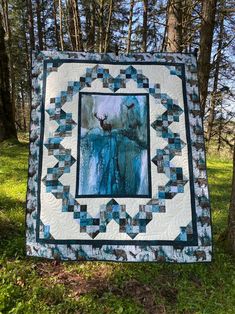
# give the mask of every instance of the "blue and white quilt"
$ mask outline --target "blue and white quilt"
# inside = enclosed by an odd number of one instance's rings
[[[27,255],[52,259],[69,260],[94,260],[140,262],[173,262],[182,263],[211,261],[212,254],[210,207],[207,181],[203,132],[198,95],[196,58],[191,54],[175,54],[165,53],[124,55],[47,51],[34,53],[33,58],[33,99],[31,115],[29,171],[27,198],[26,235]]]

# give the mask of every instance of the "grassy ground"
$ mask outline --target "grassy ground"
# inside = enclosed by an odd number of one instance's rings
[[[27,173],[27,143],[23,141],[20,145],[11,141],[0,145],[0,292],[0,313],[61,313],[130,314],[147,313],[151,314],[164,313],[203,313],[210,314],[235,313],[235,262],[225,250],[224,236],[226,228],[228,206],[230,194],[232,167],[231,160],[208,157],[209,176],[213,215],[215,261],[210,264],[184,265],[138,264],[105,263],[95,262],[63,263],[55,266],[52,262],[44,262],[24,258],[24,213]]]

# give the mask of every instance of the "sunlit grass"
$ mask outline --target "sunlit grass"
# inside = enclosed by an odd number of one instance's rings
[[[90,262],[63,263],[56,266],[51,262],[25,258],[24,247],[24,221],[28,149],[25,136],[22,136],[23,140],[21,144],[12,141],[1,144],[0,149],[0,299],[0,313],[93,313],[97,314],[108,313],[134,313],[193,313],[220,314],[235,313],[235,263],[231,256],[226,252],[224,236],[226,230],[227,218],[231,187],[232,163],[229,157],[220,159],[215,155],[208,157],[208,169],[213,219],[214,241],[214,262],[210,264],[183,265],[149,264],[133,264]]]

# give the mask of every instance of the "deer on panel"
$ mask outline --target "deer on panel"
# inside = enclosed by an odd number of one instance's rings
[[[100,123],[101,128],[105,131],[111,132],[112,128],[112,124],[104,122],[106,119],[107,121],[108,116],[106,115],[103,116],[105,117],[101,117],[97,116],[97,113],[94,113],[94,115],[98,120]]]

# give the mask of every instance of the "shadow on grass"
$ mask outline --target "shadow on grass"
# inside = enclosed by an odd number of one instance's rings
[[[232,313],[235,306],[235,281],[231,280],[235,275],[235,266],[231,257],[227,254],[218,239],[219,234],[224,231],[226,224],[227,207],[229,202],[231,181],[230,168],[228,163],[214,162],[210,165],[209,172],[210,186],[213,208],[222,210],[213,212],[213,220],[216,232],[214,256],[214,262],[210,264],[180,265],[172,264],[155,264],[139,263],[135,264],[91,262],[57,263],[53,262],[25,258],[25,251],[24,202],[19,199],[17,187],[11,191],[12,196],[1,193],[0,204],[4,210],[0,214],[0,235],[1,239],[0,256],[4,261],[1,266],[4,273],[4,279],[2,289],[4,296],[4,309],[0,308],[4,313],[15,312],[15,307],[19,313],[61,313],[108,314],[117,313],[134,314],[193,313]],[[19,171],[13,166],[25,162],[27,154],[26,149],[27,144],[12,146],[5,147],[1,156],[9,158],[9,166],[4,169],[15,175],[13,180],[23,176],[25,164],[19,165]],[[4,174],[5,184],[13,179]]]
[[[20,257],[24,257],[25,245],[25,228],[23,211],[19,214],[9,218],[6,213],[0,212],[0,243],[1,241],[0,250],[0,256],[3,255],[10,259],[16,257],[16,256]]]
[[[57,292],[61,295],[67,295],[67,300],[74,301],[78,309],[82,310],[82,313],[146,313],[150,314],[171,313],[225,313],[233,308],[231,280],[226,274],[235,275],[235,268],[230,257],[221,251],[215,250],[216,258],[214,263],[210,264],[181,265],[171,264],[151,264],[135,263],[137,264],[91,262],[61,263],[57,264],[49,261],[41,261],[37,262],[36,273],[43,281],[46,294],[41,291],[37,296],[37,298],[50,306],[58,306],[62,303],[65,304],[65,298],[63,302],[56,297]],[[49,278],[53,278],[53,286],[49,279]],[[215,305],[214,299],[218,300]],[[121,308],[126,309],[121,312]]]
[[[18,196],[17,198],[17,194],[15,197],[9,196],[7,196],[3,191],[0,196],[0,210],[5,211],[9,211],[14,210],[19,208],[24,209],[25,209],[26,204],[26,200],[25,201],[20,200]],[[26,199],[26,195],[25,194],[25,199]]]
[[[15,157],[19,157],[17,158],[23,159],[27,158],[28,154],[28,143],[26,143],[6,141],[7,142],[0,143],[0,157],[7,158],[9,158],[9,160],[7,161],[11,162],[11,161],[17,164],[17,161],[19,161],[19,159],[15,160],[12,159]]]

